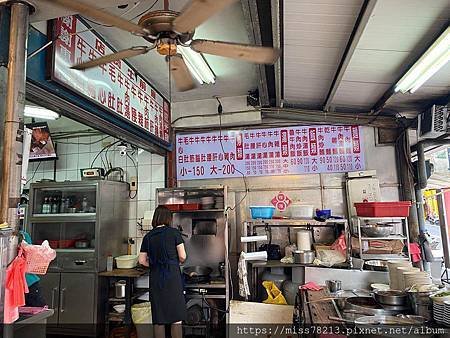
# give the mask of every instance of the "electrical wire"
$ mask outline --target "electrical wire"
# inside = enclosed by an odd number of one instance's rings
[[[101,142],[111,136],[106,136],[96,141],[87,143],[88,142],[67,142],[55,141],[55,143],[60,144],[69,144],[76,145],[74,144],[81,145],[90,145],[95,144]]]
[[[242,175],[242,178],[244,183],[245,189],[245,193],[241,200],[232,207],[227,207],[226,211],[230,210],[233,211],[245,200],[248,195],[248,190],[247,179],[244,173],[234,166],[234,165],[226,154],[223,144],[222,139],[222,112],[219,112],[219,140],[224,157],[229,164],[233,167],[234,167],[235,171]],[[218,107],[221,107],[221,102],[216,96],[216,100],[219,102],[220,106]]]
[[[40,166],[42,162],[40,161],[37,166],[33,173],[31,178],[26,181],[25,185],[27,184],[34,179],[36,173]]]

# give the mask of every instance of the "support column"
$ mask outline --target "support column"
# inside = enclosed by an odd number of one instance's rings
[[[10,4],[11,11],[10,24],[8,65],[5,109],[3,139],[2,168],[2,186],[0,204],[0,222],[6,222],[15,229],[18,225],[17,208],[20,201],[21,171],[22,159],[23,115],[25,100],[26,64],[29,17],[30,6],[25,3],[20,2]]]

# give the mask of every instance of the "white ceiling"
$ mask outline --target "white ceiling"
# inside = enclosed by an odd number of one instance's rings
[[[450,0],[378,0],[357,45],[331,103],[332,107],[339,109],[370,110],[384,94],[403,74],[448,23],[450,16]],[[284,100],[290,102],[322,107],[333,78],[363,1],[359,0],[319,0],[284,0]],[[450,65],[448,64],[413,95],[397,94],[388,101],[386,107],[402,111],[412,111],[420,109],[431,98],[442,96],[450,93]]]
[[[289,103],[311,106],[321,106],[325,99],[353,28],[362,4],[362,0],[345,0],[341,1],[329,0],[285,0],[283,5],[284,11],[284,25],[283,29],[284,45],[283,57],[284,67],[284,100]]]

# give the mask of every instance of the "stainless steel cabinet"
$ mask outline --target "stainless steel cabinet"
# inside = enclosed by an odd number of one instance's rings
[[[49,307],[54,309],[54,315],[48,319],[48,324],[66,326],[75,326],[79,324],[91,324],[95,322],[95,305],[94,307],[96,292],[96,275],[92,273],[49,273],[43,276],[40,283],[44,297]]]
[[[95,275],[88,273],[61,273],[59,308],[59,324],[64,325],[90,324],[94,323],[95,309],[94,305],[95,297]]]
[[[58,324],[59,306],[60,282],[60,273],[47,273],[46,275],[41,277],[40,285],[42,289],[42,294],[48,305],[52,309],[54,309],[54,313],[53,316],[49,317],[47,321],[48,324]]]

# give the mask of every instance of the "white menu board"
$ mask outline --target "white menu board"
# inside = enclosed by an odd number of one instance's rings
[[[256,129],[240,131],[228,131],[192,134],[177,134],[176,139],[176,150],[177,180],[225,178],[248,176],[259,176],[305,174],[347,172],[365,170],[365,164],[363,146],[360,126],[343,126],[321,125],[319,126],[302,126],[266,129]]]
[[[55,19],[54,32],[55,37],[59,37],[55,42],[54,49],[53,76],[54,80],[92,100],[123,119],[131,125],[140,127],[152,135],[167,143],[170,143],[170,107],[168,102],[141,76],[127,63],[121,60],[102,65],[82,71],[69,68],[76,64],[94,59],[114,52],[96,33],[92,31],[79,19],[75,15]]]

